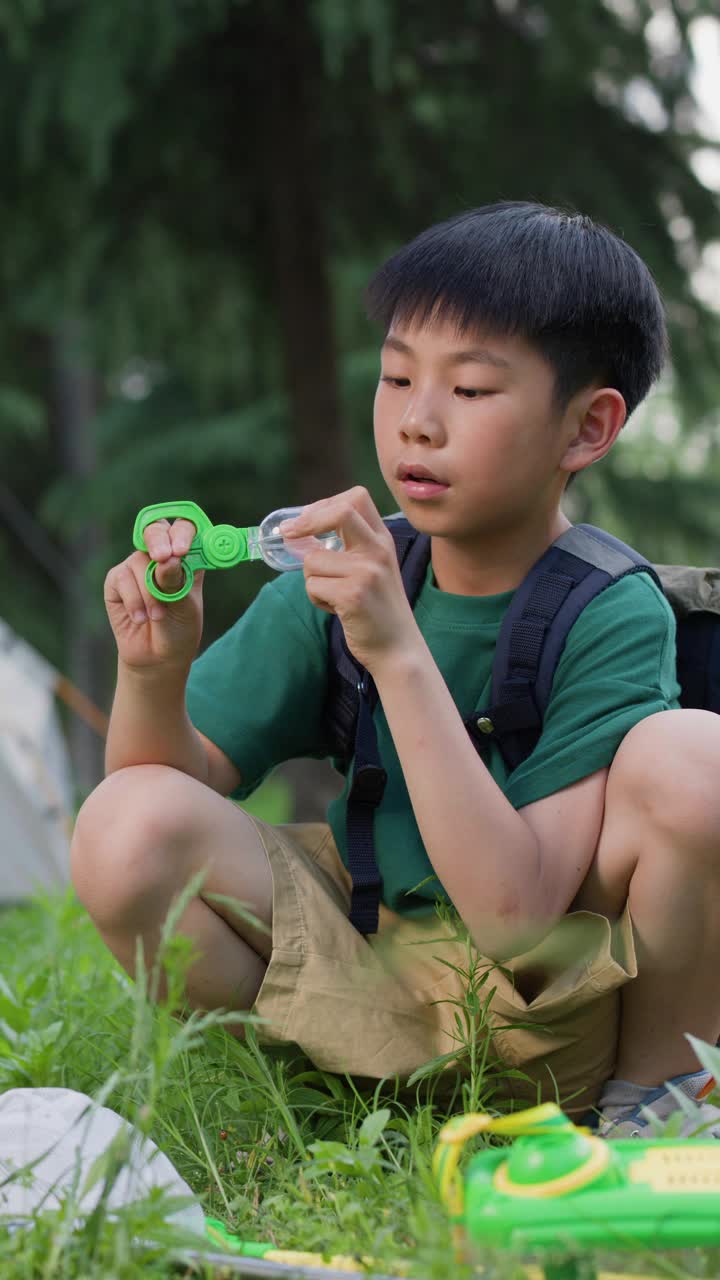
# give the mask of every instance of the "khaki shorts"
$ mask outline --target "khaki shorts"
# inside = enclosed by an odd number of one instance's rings
[[[499,966],[475,953],[454,921],[435,916],[413,921],[381,906],[378,934],[365,938],[349,924],[350,881],[327,824],[317,823],[273,827],[253,819],[267,854],[273,878],[273,951],[254,1010],[267,1022],[258,1028],[258,1038],[268,1045],[295,1044],[321,1069],[376,1079],[398,1075],[402,1082],[427,1061],[457,1051],[457,1059],[447,1069],[454,1079],[469,1072],[469,1057],[458,1034],[457,1015],[467,1002],[469,957],[475,968],[479,1005],[473,1021],[484,1046],[489,1038],[488,1062],[493,1084],[498,1086],[491,1102],[503,1108],[556,1099],[575,1115],[596,1102],[603,1084],[613,1073],[619,1025],[619,988],[637,973],[629,911],[612,925],[606,917],[587,912],[568,913],[534,950]]]

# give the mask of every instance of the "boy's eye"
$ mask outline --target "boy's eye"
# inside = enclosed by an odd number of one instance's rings
[[[405,377],[395,377],[388,375],[382,375],[381,381],[395,387],[408,387],[410,384],[410,380]]]
[[[461,387],[456,387],[454,392],[464,398],[473,399],[477,399],[494,394],[489,390],[485,390]]]

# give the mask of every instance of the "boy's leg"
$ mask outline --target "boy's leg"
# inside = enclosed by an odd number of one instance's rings
[[[652,715],[635,726],[621,744],[608,775],[604,822],[592,867],[573,905],[616,918],[629,900],[637,951],[638,977],[625,987],[615,1077],[649,1087],[700,1067],[683,1033],[689,1032],[713,1044],[720,1034],[720,780],[720,716],[702,710],[673,710]]]
[[[264,848],[252,821],[242,810],[197,780],[163,765],[142,765],[116,771],[101,783],[82,806],[76,822],[71,851],[72,875],[76,890],[108,947],[131,975],[134,970],[137,936],[142,937],[146,967],[151,967],[170,904],[197,871],[207,872],[200,894],[189,905],[178,923],[178,931],[192,939],[199,954],[187,977],[187,996],[192,1007],[249,1010],[258,994],[271,950],[272,878]],[[227,904],[208,900],[209,894],[224,894],[244,903],[269,931],[253,927]]]

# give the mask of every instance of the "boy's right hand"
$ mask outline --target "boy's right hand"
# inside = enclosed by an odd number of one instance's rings
[[[159,520],[147,526],[143,534],[149,554],[137,550],[110,570],[105,581],[104,595],[107,612],[115,636],[120,661],[130,668],[168,667],[187,672],[198,650],[202,632],[202,583],[205,573],[196,571],[191,592],[180,600],[163,603],[150,594],[145,582],[146,567],[151,560],[156,560],[155,581],[162,591],[172,592],[181,588],[184,578],[180,557],[187,553],[196,531],[193,522],[179,518],[171,524],[166,520]]]

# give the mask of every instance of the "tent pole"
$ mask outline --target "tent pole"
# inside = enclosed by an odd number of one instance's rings
[[[55,685],[55,692],[58,697],[104,740],[107,736],[109,721],[109,717],[98,708],[95,703],[65,676],[58,673]]]

